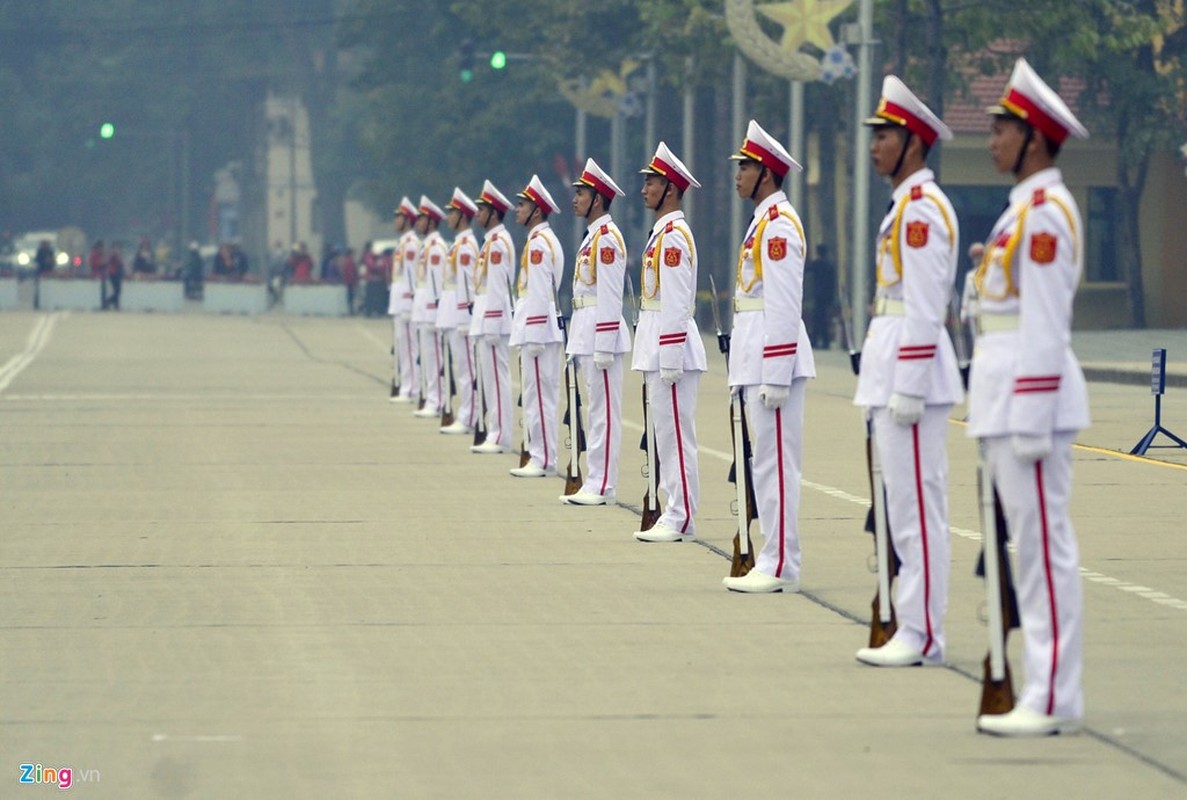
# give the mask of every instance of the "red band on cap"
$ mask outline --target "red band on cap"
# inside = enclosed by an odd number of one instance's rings
[[[509,206],[501,201],[493,195],[483,192],[480,196],[480,201],[486,203],[499,210],[505,212],[509,210]]]
[[[580,179],[584,183],[588,184],[593,188],[606,197],[613,198],[617,193],[590,171],[584,171]]]
[[[1016,108],[1024,112],[1023,119],[1041,132],[1048,138],[1057,144],[1061,144],[1068,137],[1068,128],[1052,117],[1029,98],[1012,87],[1001,104],[1009,110]]]
[[[678,187],[682,191],[686,191],[690,184],[673,166],[668,164],[658,157],[653,157],[649,167],[661,174]]]
[[[540,196],[530,185],[529,187],[524,190],[523,194],[527,195],[538,207],[547,212],[550,213],[554,210],[551,205]]]
[[[902,120],[902,124],[911,132],[919,136],[929,147],[933,145],[938,135],[937,131],[933,130],[930,125],[907,109],[889,101],[884,101],[883,106],[879,110],[879,115],[884,114],[897,118],[893,121]]]
[[[791,166],[772,152],[750,140],[746,138],[740,150],[743,154],[750,156],[782,176],[786,175]]]

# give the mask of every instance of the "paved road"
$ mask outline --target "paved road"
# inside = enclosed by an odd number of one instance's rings
[[[1123,456],[1153,421],[1148,384],[1092,383],[1094,420],[1076,453],[1075,515],[1086,570],[1088,735],[1040,741],[992,741],[973,732],[983,640],[980,583],[971,576],[977,551],[973,445],[955,420],[951,436],[953,561],[948,667],[884,672],[855,664],[872,595],[869,537],[860,533],[866,493],[859,415],[848,402],[854,384],[841,353],[820,354],[820,375],[809,390],[803,510],[804,594],[740,597],[721,590],[731,526],[723,368],[715,357],[700,400],[702,506],[699,544],[643,545],[630,538],[638,519],[630,508],[576,509],[557,503],[561,481],[510,479],[511,457],[482,457],[386,400],[388,327],[382,320],[15,313],[0,315],[0,749],[0,797],[37,793],[17,783],[22,762],[71,768],[79,796],[125,798],[492,798],[801,796],[814,798],[1187,797],[1187,702],[1181,678],[1187,643],[1185,451],[1151,450],[1152,460]],[[1084,344],[1090,360],[1146,368],[1149,352],[1111,356],[1104,338]],[[634,450],[624,463],[620,500],[637,505],[643,489]],[[1172,388],[1163,408],[1166,427],[1187,433],[1187,402]],[[639,432],[638,382],[627,386],[627,439]],[[1172,355],[1187,353],[1180,333],[1170,335]]]

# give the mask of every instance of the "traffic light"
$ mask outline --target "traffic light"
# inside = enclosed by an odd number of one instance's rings
[[[99,134],[102,139],[110,139],[114,137],[115,133],[115,127],[113,123],[109,122],[103,122],[99,128]]]
[[[460,80],[464,83],[468,83],[474,78],[475,56],[475,45],[472,39],[467,39],[462,41],[459,47],[459,74]]]
[[[501,70],[505,68],[507,63],[507,54],[501,50],[495,50],[490,57],[490,66],[496,70]]]

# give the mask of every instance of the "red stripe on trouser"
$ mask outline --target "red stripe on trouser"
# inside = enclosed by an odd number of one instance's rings
[[[685,513],[685,521],[681,528],[681,534],[686,532],[691,519],[691,514],[688,495],[688,489],[682,437],[680,426],[680,417],[677,396],[677,384],[673,383],[671,389],[674,425],[680,471],[682,491]]]
[[[1049,601],[1052,647],[1050,672],[1048,678],[1048,696],[1046,714],[1051,715],[1055,706],[1055,687],[1058,668],[1059,636],[1058,616],[1051,562],[1049,530],[1042,470],[1042,460],[1035,463],[1036,486],[1038,501],[1038,508],[1042,535],[1043,563]]]
[[[496,400],[499,429],[499,437],[496,443],[502,445],[505,432],[503,422],[503,412],[501,400],[502,395],[498,368],[497,349],[497,345],[491,345],[492,359],[492,370],[494,377],[496,388]]]
[[[549,457],[546,430],[546,423],[542,397],[542,392],[539,365],[539,356],[533,358],[536,383],[536,388],[538,408],[540,416],[540,422],[544,461],[542,467],[547,468],[550,461]]]
[[[609,468],[610,464],[611,420],[611,402],[609,380],[609,370],[601,370],[603,378],[605,396],[606,418],[606,428],[604,436],[604,471],[600,494],[605,495],[607,487]]]
[[[776,408],[774,413],[776,434],[775,449],[777,460],[779,510],[779,557],[774,577],[782,578],[785,554],[785,504],[784,481],[784,470],[782,446],[782,431],[781,408]],[[744,509],[739,512],[745,513]]]
[[[914,467],[923,562],[923,601],[926,638],[921,651],[926,656],[935,642],[930,613],[930,600],[931,580],[927,520],[921,464],[918,423],[912,425]]]

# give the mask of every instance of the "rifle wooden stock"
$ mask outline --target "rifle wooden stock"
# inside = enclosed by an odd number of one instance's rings
[[[882,479],[882,471],[874,440],[872,420],[867,425],[866,451],[870,477],[874,524],[875,555],[877,562],[878,586],[873,601],[868,646],[874,648],[882,646],[892,638],[897,629],[897,618],[891,594],[892,581],[898,570],[898,560],[891,541],[888,521],[886,517],[885,489]]]
[[[477,415],[472,444],[476,446],[484,443],[486,438],[486,401],[482,376],[481,358],[479,356],[479,351],[482,346],[480,338],[474,345],[474,363],[477,371],[474,388],[476,395],[475,400]]]
[[[730,406],[730,422],[734,459],[730,474],[729,481],[735,483],[738,512],[738,531],[734,536],[730,573],[730,577],[744,577],[755,565],[754,549],[749,529],[751,521],[757,519],[757,506],[753,488],[753,481],[750,463],[751,457],[751,445],[741,395],[737,394],[732,400]],[[739,461],[743,467],[738,470]]]
[[[988,652],[983,662],[983,676],[979,710],[979,715],[1002,715],[1014,709],[1015,697],[1007,651],[1007,637],[1010,630],[1020,626],[1020,617],[1010,567],[1009,556],[1006,545],[1006,524],[1002,507],[982,452],[978,474],[979,504],[981,508],[984,544],[978,569],[986,581],[989,643]]]
[[[456,393],[456,386],[453,375],[452,350],[447,338],[447,334],[441,333],[446,356],[443,360],[441,368],[446,380],[446,396],[443,402],[440,426],[445,427],[452,425],[455,420],[453,409],[453,399]]]
[[[565,369],[565,386],[568,405],[564,417],[570,439],[570,461],[567,468],[564,495],[568,496],[579,492],[583,482],[580,466],[580,453],[584,448],[580,416],[580,401],[575,373],[576,369],[576,361],[571,358]]]
[[[646,381],[644,380],[642,388],[643,415],[644,421],[644,448],[646,453],[647,485],[642,504],[642,518],[640,530],[645,531],[651,529],[661,516],[658,500],[658,476],[660,467],[657,453],[655,447]]]

